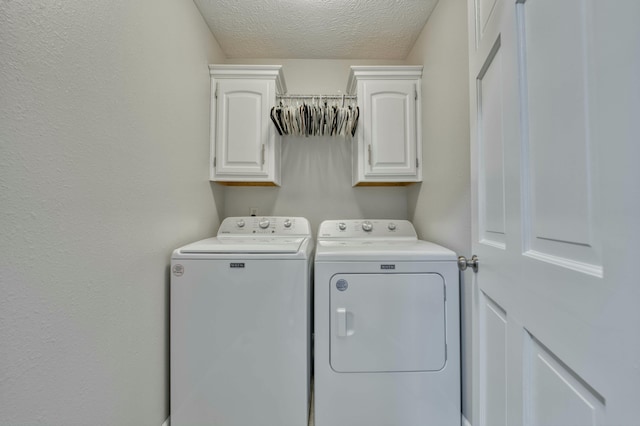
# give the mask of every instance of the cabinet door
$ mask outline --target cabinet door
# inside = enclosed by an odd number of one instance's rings
[[[418,180],[416,110],[417,84],[414,80],[398,81],[362,81],[364,105],[363,145],[361,146],[364,156],[364,174],[365,180],[370,177],[378,180],[383,177],[391,181]]]
[[[216,83],[217,99],[215,103],[217,110],[215,114],[215,180],[230,181],[253,180],[264,181],[273,180],[271,159],[273,158],[273,148],[275,136],[269,123],[269,117],[270,99],[275,97],[274,82],[265,80],[235,79],[218,79]]]

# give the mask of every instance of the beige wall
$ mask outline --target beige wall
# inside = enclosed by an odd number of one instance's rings
[[[0,1],[0,287],[0,425],[161,425],[168,413],[168,267],[171,250],[186,242],[213,234],[223,209],[221,192],[208,182],[209,77],[207,63],[225,61],[221,51],[191,0],[94,1]]]
[[[171,249],[214,233],[221,217],[248,214],[248,207],[258,207],[261,214],[307,216],[315,227],[328,218],[397,218],[413,220],[422,238],[435,241],[467,255],[470,248],[466,8],[463,0],[440,0],[407,61],[226,60],[191,0],[87,3],[74,0],[58,3],[39,1],[0,3],[0,273],[3,296],[0,301],[0,424],[51,424],[160,425],[168,414],[168,267]],[[337,138],[286,138],[283,144],[282,188],[227,188],[208,182],[209,77],[207,63],[283,63],[289,92],[330,94],[345,90],[350,65],[423,64],[424,183],[408,187],[351,188],[350,142]],[[468,377],[470,359],[466,353],[463,374]],[[470,395],[467,379],[464,394]]]
[[[430,240],[448,247],[460,254],[469,256],[471,248],[469,124],[467,21],[466,0],[440,0],[407,59],[408,64],[424,64],[422,84],[423,114],[423,182],[410,188],[408,196],[409,219],[413,221],[422,239]],[[462,337],[463,413],[471,421],[471,300],[469,276],[465,273],[461,282]]]

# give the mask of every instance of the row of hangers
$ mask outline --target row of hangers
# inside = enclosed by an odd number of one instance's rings
[[[355,103],[355,96],[338,95],[334,96],[304,95],[281,96],[278,105],[272,107],[270,115],[279,135],[308,136],[319,136],[323,135],[334,136],[354,136],[356,131],[359,117],[359,108]],[[346,100],[349,104],[344,106]]]

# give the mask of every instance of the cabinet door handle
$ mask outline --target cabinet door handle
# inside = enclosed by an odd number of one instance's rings
[[[265,163],[265,144],[262,144],[261,151],[261,164],[264,165]]]
[[[371,167],[372,165],[372,151],[371,144],[369,144],[368,147],[368,162]]]

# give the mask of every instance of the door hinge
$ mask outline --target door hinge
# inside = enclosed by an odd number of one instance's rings
[[[218,97],[218,82],[216,82],[216,84],[214,94],[215,99],[219,98]]]
[[[415,99],[417,102],[418,98],[418,93],[416,88],[415,93]]]
[[[420,159],[416,158],[416,168],[419,168],[419,160]]]
[[[264,165],[265,163],[265,144],[262,144],[261,151],[261,164]]]
[[[372,151],[371,144],[369,144],[368,147],[368,160],[369,166],[372,166]]]
[[[216,157],[214,157],[213,162],[213,166],[215,169],[216,165]]]

